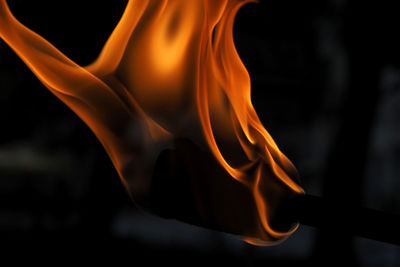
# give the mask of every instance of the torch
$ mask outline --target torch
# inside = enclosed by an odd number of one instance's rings
[[[305,194],[299,183],[296,168],[280,150],[261,122],[251,102],[249,75],[236,50],[233,40],[233,25],[236,13],[247,1],[226,0],[222,1],[188,1],[182,0],[170,1],[132,0],[128,2],[122,18],[104,46],[97,60],[87,67],[79,66],[46,40],[23,25],[12,15],[5,0],[0,0],[0,36],[19,56],[46,87],[77,114],[90,128],[101,142],[113,163],[124,185],[134,201],[144,208],[161,216],[171,218],[240,236],[249,243],[260,245],[276,244],[289,236],[298,228],[299,222],[323,228],[329,226],[337,209],[335,205]],[[390,242],[398,242],[398,236],[389,236],[381,225],[397,225],[398,217],[388,215],[381,217],[382,221],[375,219],[379,214],[373,211],[356,209],[351,210],[343,209],[342,213],[358,215],[350,225],[338,224],[349,232]],[[359,225],[372,220],[373,229]]]

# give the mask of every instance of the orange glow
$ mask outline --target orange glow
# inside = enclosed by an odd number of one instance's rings
[[[218,209],[215,214],[202,217],[205,221],[215,219],[221,226],[222,230],[240,235],[248,243],[260,245],[273,244],[285,239],[297,229],[298,225],[284,232],[275,231],[270,223],[281,201],[291,196],[305,192],[292,178],[298,174],[295,167],[281,152],[272,138],[263,126],[251,102],[250,77],[236,50],[233,39],[233,28],[235,17],[240,8],[251,0],[130,0],[120,21],[106,43],[97,60],[89,66],[84,67],[77,65],[44,39],[20,23],[11,13],[5,0],[0,0],[0,36],[18,55],[47,88],[76,113],[94,132],[110,157],[124,184],[134,199],[147,195],[150,189],[152,169],[156,158],[162,149],[173,146],[174,138],[187,138],[211,154],[227,174],[250,193],[243,194],[250,206],[237,208],[246,211],[246,227],[235,222],[235,218],[223,217]],[[212,200],[218,205],[218,196]],[[220,194],[230,194],[228,189]]]

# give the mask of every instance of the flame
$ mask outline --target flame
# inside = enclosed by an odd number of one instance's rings
[[[250,90],[250,77],[236,50],[233,39],[233,28],[235,16],[240,8],[252,0],[130,0],[120,21],[106,43],[97,60],[91,65],[84,67],[78,65],[64,55],[47,41],[20,23],[11,13],[5,0],[0,0],[0,36],[18,55],[47,88],[75,112],[92,130],[105,148],[128,191],[136,198],[149,194],[151,179],[149,175],[159,152],[172,144],[176,137],[188,138],[201,147],[203,151],[209,151],[228,176],[248,192],[237,195],[227,187],[219,194],[226,194],[239,203],[249,203],[238,208],[241,218],[246,221],[243,225],[224,215],[223,208],[200,218],[206,223],[214,220],[220,230],[241,235],[246,242],[259,245],[275,243],[284,239],[297,229],[298,224],[286,231],[273,230],[271,222],[281,201],[290,196],[305,192],[292,178],[297,176],[296,169],[280,150],[260,121],[251,101]],[[220,206],[218,195],[211,205]]]

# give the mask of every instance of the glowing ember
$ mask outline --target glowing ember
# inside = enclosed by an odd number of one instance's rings
[[[152,175],[155,161],[162,150],[168,148],[177,149],[176,139],[188,140],[204,154],[210,153],[214,162],[223,167],[223,173],[214,172],[210,164],[206,177],[196,177],[195,173],[186,178],[193,186],[203,182],[204,190],[189,188],[196,204],[194,208],[198,218],[194,223],[215,228],[242,236],[247,242],[260,245],[282,240],[297,229],[297,225],[282,232],[273,229],[271,225],[280,203],[288,197],[303,193],[302,188],[292,180],[297,174],[295,167],[281,152],[258,118],[250,99],[250,77],[237,52],[233,40],[233,27],[235,15],[241,6],[250,1],[226,0],[157,0],[129,0],[123,16],[95,62],[87,67],[77,65],[44,39],[25,27],[14,18],[8,8],[5,0],[0,0],[0,36],[20,57],[49,90],[74,111],[94,132],[105,148],[126,187],[134,199],[140,202],[152,195]],[[204,159],[189,163],[185,166],[205,165]],[[188,151],[186,162],[193,158]]]

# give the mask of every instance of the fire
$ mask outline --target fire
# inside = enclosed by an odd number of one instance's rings
[[[281,202],[287,198],[305,192],[293,179],[297,176],[296,169],[279,149],[260,121],[252,104],[250,94],[250,77],[235,48],[233,37],[233,26],[236,12],[250,0],[130,0],[120,21],[106,43],[97,60],[91,65],[83,67],[76,64],[44,39],[20,23],[11,13],[5,0],[0,0],[0,36],[18,55],[47,88],[77,114],[94,132],[110,157],[124,184],[135,200],[145,198],[151,195],[153,168],[157,157],[163,149],[174,148],[176,139],[189,140],[204,153],[209,153],[217,164],[223,168],[224,174],[212,177],[213,170],[208,171],[207,177],[186,179],[197,182],[207,179],[216,183],[207,183],[206,191],[193,190],[197,209],[199,225],[214,225],[217,229],[242,236],[247,242],[260,245],[273,243],[284,239],[296,230],[298,225],[284,231],[276,231],[271,223]],[[230,178],[230,182],[221,182],[225,175]],[[220,190],[224,190],[211,196],[206,194]],[[231,200],[235,207],[228,207]]]

